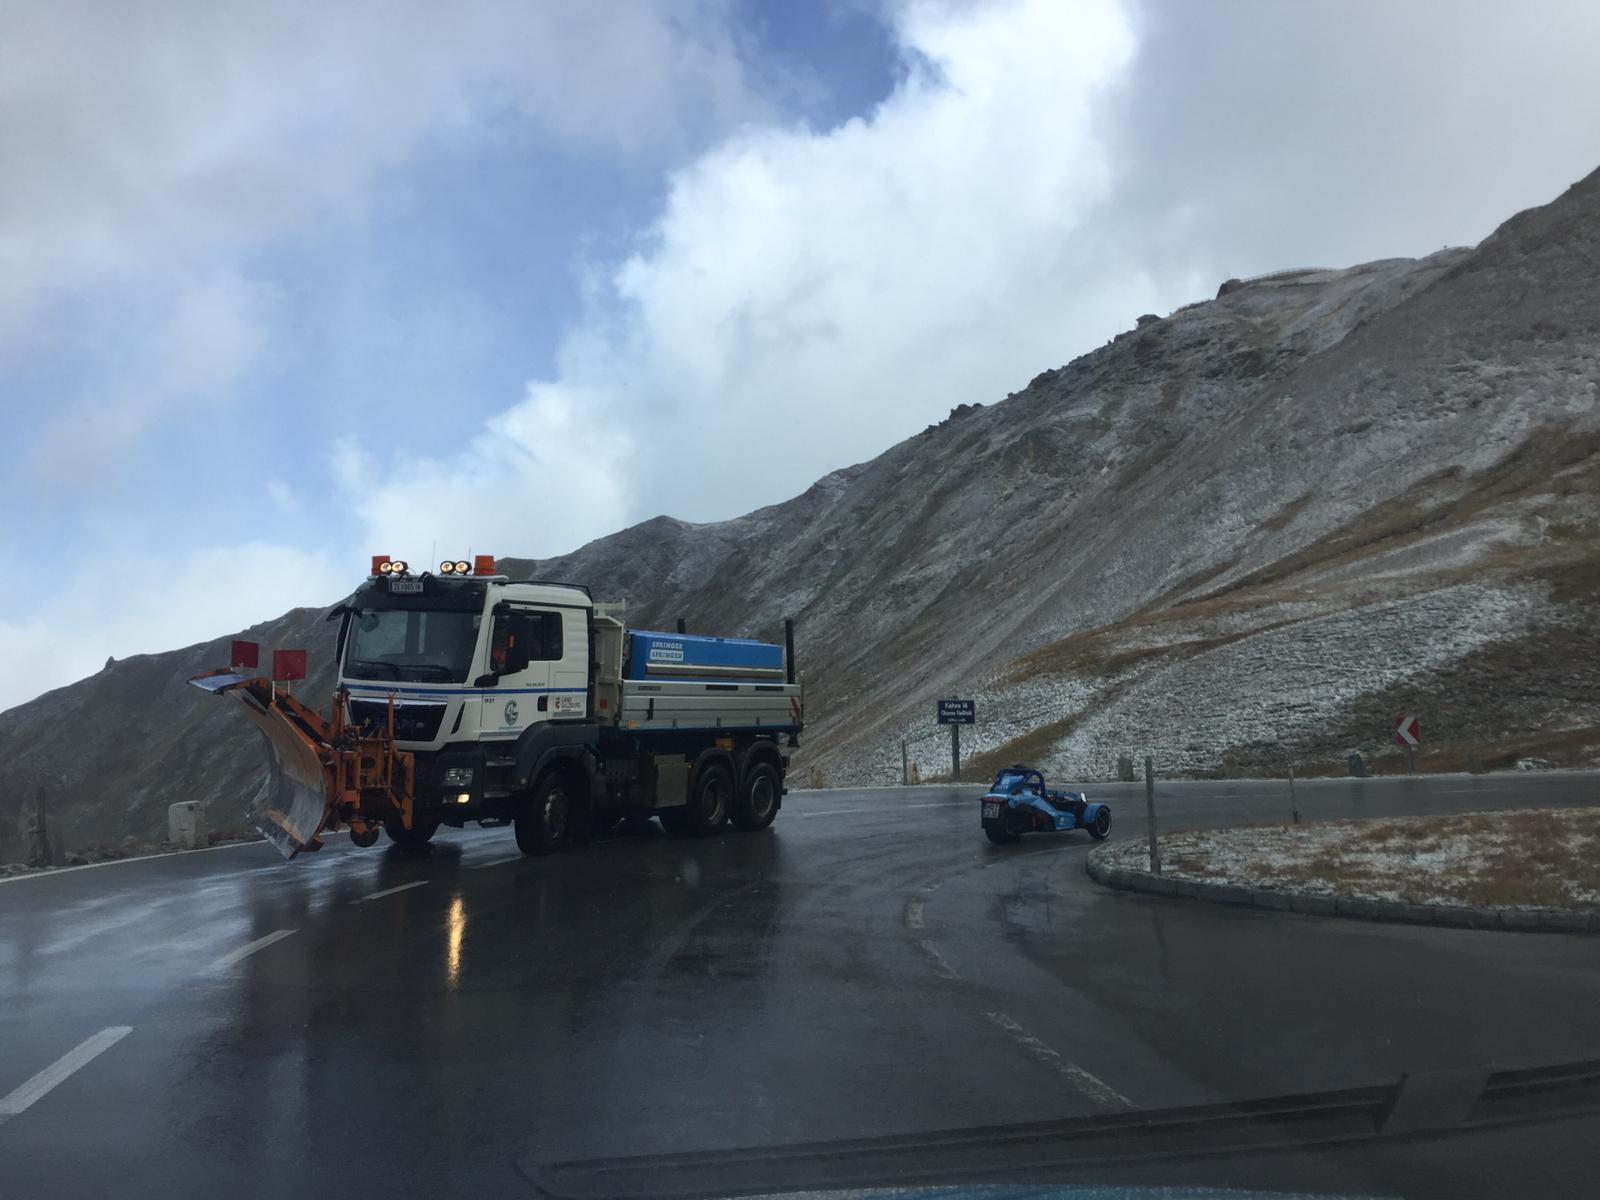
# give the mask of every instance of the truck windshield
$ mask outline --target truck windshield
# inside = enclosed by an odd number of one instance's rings
[[[465,683],[477,642],[482,616],[479,611],[423,610],[386,607],[357,609],[353,616],[344,664],[344,677],[358,679]]]

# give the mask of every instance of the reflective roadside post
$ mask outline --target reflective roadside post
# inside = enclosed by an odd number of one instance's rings
[[[1144,759],[1144,768],[1146,788],[1150,870],[1152,874],[1158,875],[1162,872],[1158,846],[1155,808],[1154,803],[1153,764],[1152,757],[1148,755]]]

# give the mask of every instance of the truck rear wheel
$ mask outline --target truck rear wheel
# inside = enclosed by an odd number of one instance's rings
[[[519,799],[514,820],[516,842],[523,853],[540,855],[553,853],[565,846],[570,838],[575,808],[574,798],[570,786],[558,770],[545,774],[532,791],[523,794]]]
[[[698,773],[687,808],[688,819],[693,833],[704,836],[715,833],[727,820],[733,793],[733,779],[727,768],[717,763],[712,763],[703,767]]]
[[[744,786],[732,807],[729,815],[733,824],[743,830],[755,831],[769,827],[775,818],[781,791],[781,778],[776,769],[767,763],[759,763],[751,768]]]
[[[391,841],[399,846],[407,848],[419,848],[427,844],[434,835],[439,825],[438,821],[417,823],[408,829],[398,821],[392,820],[385,822],[384,829]]]

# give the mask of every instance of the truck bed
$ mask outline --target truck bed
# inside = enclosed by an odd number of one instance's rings
[[[622,680],[618,727],[627,730],[756,729],[779,731],[798,730],[801,724],[802,690],[800,684]]]

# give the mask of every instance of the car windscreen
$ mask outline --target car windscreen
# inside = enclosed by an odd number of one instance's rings
[[[1027,778],[1022,772],[1002,772],[997,778],[991,790],[993,792],[1010,794],[1021,790]]]
[[[353,679],[453,683],[466,683],[483,618],[480,610],[356,606],[352,616],[344,663],[344,677]]]

